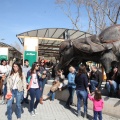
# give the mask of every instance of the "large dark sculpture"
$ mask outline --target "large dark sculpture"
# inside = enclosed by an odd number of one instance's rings
[[[116,25],[112,26],[107,28],[108,29],[103,30],[99,36],[94,35],[89,37],[81,38],[82,39],[67,40],[61,43],[60,48],[60,61],[57,67],[57,69],[60,68],[64,68],[72,61],[76,60],[84,62],[89,61],[93,61],[99,63],[101,63],[105,69],[106,73],[108,73],[111,67],[111,62],[116,61],[120,61],[120,25]]]

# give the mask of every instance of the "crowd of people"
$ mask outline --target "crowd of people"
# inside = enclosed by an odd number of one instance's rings
[[[68,81],[68,83],[66,86],[65,82],[65,78],[63,70],[60,69],[56,71],[55,77],[52,85],[49,92],[46,97],[47,98],[43,98],[43,93],[45,85],[47,82],[48,77],[50,73],[49,70],[53,68],[53,64],[51,67],[46,67],[45,60],[43,59],[39,59],[38,62],[34,62],[30,68],[28,59],[24,60],[24,66],[23,66],[18,62],[17,61],[13,63],[11,68],[6,60],[2,60],[1,62],[0,69],[0,94],[3,95],[1,104],[7,104],[7,116],[8,120],[12,120],[12,104],[14,101],[14,97],[16,100],[16,111],[17,119],[20,120],[21,118],[21,104],[25,103],[30,105],[29,109],[31,116],[36,116],[34,115],[38,114],[37,109],[38,103],[43,104],[43,100],[46,100],[50,98],[53,102],[55,98],[55,94],[57,90],[61,91],[67,88],[69,92],[69,96],[66,102],[65,107],[65,108],[70,109],[71,109],[71,105],[74,105],[73,101],[73,97],[76,90],[77,100],[77,113],[79,118],[81,115],[81,103],[83,100],[84,108],[84,118],[87,118],[87,114],[88,98],[92,101],[93,101],[94,120],[98,120],[97,119],[98,116],[99,120],[102,120],[102,110],[104,106],[104,102],[101,95],[101,85],[103,80],[102,79],[102,72],[94,65],[91,66],[90,69],[86,69],[86,66],[82,64],[79,65],[79,69],[77,70],[72,66],[69,67],[69,72],[67,77]],[[109,96],[117,96],[120,92],[120,74],[118,68],[118,66],[113,66],[106,82],[106,88],[109,92]],[[30,94],[30,101],[29,103],[28,97]]]

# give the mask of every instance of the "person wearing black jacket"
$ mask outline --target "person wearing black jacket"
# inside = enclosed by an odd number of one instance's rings
[[[120,79],[120,72],[118,71],[118,67],[116,66],[115,68],[114,66],[108,76],[108,79],[106,83],[106,87],[108,92],[109,92],[109,96],[115,96],[118,89],[119,89]]]
[[[91,92],[95,92],[93,91],[100,89],[102,81],[102,71],[101,73],[95,65],[92,65],[91,69],[92,69],[90,76],[90,82],[91,88]]]
[[[83,99],[84,109],[84,118],[88,117],[87,116],[87,102],[89,90],[88,84],[88,80],[86,68],[84,65],[80,65],[80,67],[78,73],[75,78],[76,89],[77,99],[77,105],[78,117],[81,116],[81,103]]]

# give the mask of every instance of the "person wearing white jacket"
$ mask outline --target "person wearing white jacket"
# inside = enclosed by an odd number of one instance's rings
[[[5,102],[5,96],[7,92],[7,78],[10,73],[11,69],[11,66],[7,65],[7,62],[4,58],[2,61],[1,59],[0,72],[1,81],[3,85],[2,89],[3,87],[3,100],[1,104],[4,104]]]

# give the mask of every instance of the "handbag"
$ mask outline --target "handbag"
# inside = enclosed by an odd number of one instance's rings
[[[12,93],[10,92],[6,94],[5,98],[8,100],[12,98]]]

